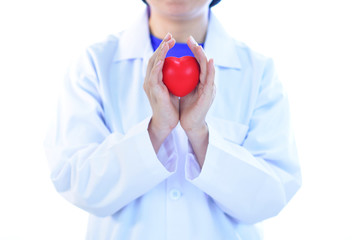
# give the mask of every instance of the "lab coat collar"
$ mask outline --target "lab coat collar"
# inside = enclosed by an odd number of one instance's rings
[[[236,43],[234,39],[227,33],[220,22],[210,10],[210,16],[207,34],[204,45],[204,49],[206,54],[208,58],[214,58],[214,64],[218,66],[229,68],[233,68],[240,69],[241,67],[240,61],[237,52]]]
[[[148,10],[146,9],[143,15],[138,18],[129,28],[122,32],[119,38],[118,48],[115,53],[114,61],[117,61],[129,59],[144,58],[147,52],[152,55],[153,51],[150,38],[149,23]]]
[[[204,45],[204,49],[208,58],[213,58],[215,65],[223,67],[240,69],[241,65],[237,53],[235,40],[230,37],[224,29],[219,21],[214,14],[210,10],[210,16],[207,34]],[[143,58],[145,60],[149,60],[149,58],[152,54],[153,50],[150,39],[149,23],[148,18],[148,10],[146,9],[141,17],[128,29],[122,33],[119,42],[119,47],[114,56],[114,61],[129,59]]]

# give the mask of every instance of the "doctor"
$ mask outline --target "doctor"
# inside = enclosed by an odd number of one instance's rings
[[[277,215],[299,189],[301,180],[299,167],[293,135],[291,131],[287,98],[275,73],[272,61],[233,39],[226,33],[209,8],[220,1],[200,0],[147,0],[147,8],[144,15],[129,29],[89,47],[69,70],[59,102],[56,120],[48,134],[45,144],[51,171],[51,178],[57,191],[70,202],[90,213],[87,239],[172,240],[207,240],[226,239],[251,240],[262,239],[256,223]],[[162,81],[162,69],[165,56],[194,55],[200,66],[200,82],[194,91],[180,99],[170,93]]]

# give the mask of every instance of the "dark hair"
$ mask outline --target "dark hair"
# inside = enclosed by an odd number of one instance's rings
[[[209,7],[212,7],[220,2],[222,0],[214,0],[210,3]],[[141,0],[146,4],[147,4],[145,0]]]

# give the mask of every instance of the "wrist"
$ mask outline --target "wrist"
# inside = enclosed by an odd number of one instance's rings
[[[159,124],[157,118],[156,120],[153,116],[150,122],[148,127],[148,131],[149,131],[154,134],[158,136],[160,136],[160,138],[166,138],[173,129],[174,127],[169,125],[163,124]]]
[[[198,125],[198,127],[197,128],[193,128],[190,130],[186,131],[187,136],[194,152],[195,154],[196,159],[200,167],[201,168],[202,168],[204,163],[209,141],[209,132],[207,124],[204,121],[204,124]]]
[[[149,124],[148,129],[149,136],[152,143],[154,149],[157,154],[162,144],[166,138],[170,133],[172,130],[172,128],[170,127],[161,127],[153,121],[153,118],[152,118]]]
[[[193,136],[195,137],[199,137],[207,135],[208,131],[208,127],[206,123],[207,122],[202,122],[204,123],[198,124],[194,127],[191,127],[184,129],[188,137],[189,138]]]

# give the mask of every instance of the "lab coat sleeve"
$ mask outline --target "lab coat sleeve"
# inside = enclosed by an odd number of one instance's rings
[[[239,144],[225,138],[217,131],[215,126],[208,124],[209,132],[209,143],[204,164],[201,170],[197,166],[194,153],[189,151],[186,163],[186,178],[192,183],[212,198],[217,205],[227,214],[241,222],[248,223],[255,223],[277,215],[301,186],[301,177],[294,138],[290,126],[290,121],[288,101],[275,72],[272,60],[267,60],[262,75],[260,87],[258,91],[256,102],[245,139]]]
[[[105,124],[102,100],[99,91],[99,83],[88,49],[73,66],[67,75],[59,102],[56,120],[48,133],[44,144],[51,172],[51,178],[56,190],[68,200],[77,206],[97,216],[107,216],[114,213],[129,203],[150,190],[173,173],[173,169],[168,169],[158,158],[167,158],[167,152],[162,150],[158,157],[154,151],[147,129],[150,117],[145,119],[130,129],[127,133],[111,132]]]

